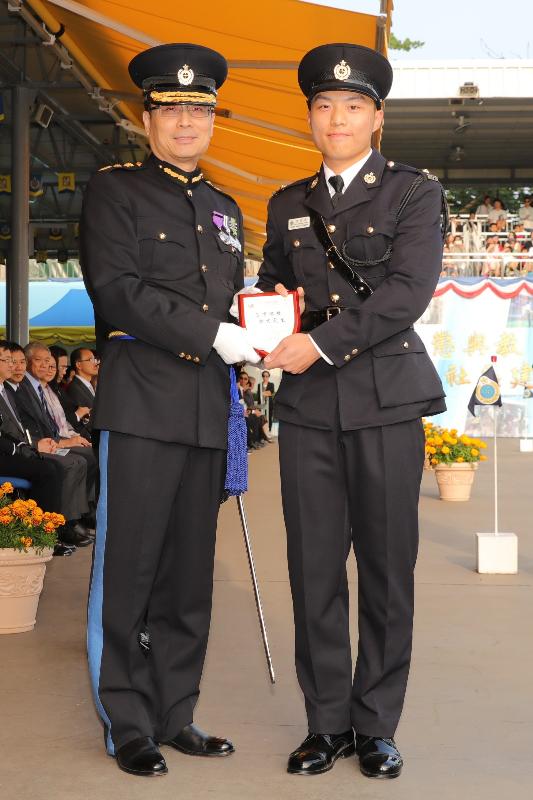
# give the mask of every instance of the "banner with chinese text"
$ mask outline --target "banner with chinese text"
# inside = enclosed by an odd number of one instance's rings
[[[521,437],[533,434],[533,279],[495,280],[469,278],[440,281],[430,306],[415,326],[436,366],[443,383],[446,394],[447,411],[431,419],[438,424],[459,429],[470,435],[492,435],[492,407],[478,409],[476,419],[468,413],[468,403],[478,378],[490,365],[490,355],[497,355],[495,368],[502,393],[503,406],[499,412],[499,435]]]

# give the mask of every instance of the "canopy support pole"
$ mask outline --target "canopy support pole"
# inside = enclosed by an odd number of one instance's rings
[[[33,91],[23,86],[15,86],[12,90],[12,115],[13,119],[11,148],[12,158],[11,232],[11,245],[6,283],[7,301],[7,338],[24,346],[28,343],[29,334],[29,203],[30,157],[30,108],[34,95]]]

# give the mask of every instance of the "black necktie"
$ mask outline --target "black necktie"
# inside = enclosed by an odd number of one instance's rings
[[[59,432],[57,425],[48,407],[42,386],[40,384],[38,387],[38,391],[43,412],[45,417],[48,421],[52,431],[53,438],[57,437]]]
[[[328,180],[329,184],[333,187],[334,193],[331,197],[331,201],[333,206],[335,208],[343,193],[344,183],[343,179],[341,175],[333,175]]]

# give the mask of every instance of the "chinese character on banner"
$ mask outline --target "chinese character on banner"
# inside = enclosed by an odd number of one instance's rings
[[[512,354],[518,354],[516,347],[516,338],[514,333],[506,332],[501,334],[496,347],[496,353],[499,355],[504,356]]]
[[[443,357],[444,358],[450,358],[455,350],[455,346],[453,338],[449,332],[445,330],[434,333],[433,340],[433,349],[435,354]]]
[[[11,175],[2,174],[0,177],[0,194],[11,194]]]
[[[467,345],[464,350],[468,355],[472,355],[477,352],[477,353],[482,354],[487,350],[485,335],[480,333],[475,332],[469,336]]]
[[[511,385],[513,389],[520,385],[524,386],[530,383],[533,379],[533,369],[525,360],[520,366],[512,369],[512,380]]]
[[[71,172],[72,173],[58,173],[58,192],[68,191],[74,192],[76,188],[75,181],[75,173]]]
[[[451,386],[457,386],[467,384],[471,382],[465,369],[459,365],[451,364],[446,371],[445,378],[447,382]]]

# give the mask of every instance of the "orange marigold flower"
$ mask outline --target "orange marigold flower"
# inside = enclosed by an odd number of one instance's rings
[[[458,463],[462,463],[464,462],[464,458],[460,456],[458,458],[457,456],[456,462]]]
[[[471,450],[470,451],[472,456],[474,456],[474,457],[479,455],[479,450],[478,450],[475,448],[471,448]]]
[[[30,499],[26,501],[26,503],[27,507],[33,510],[34,509],[37,507],[37,503],[35,500],[31,499]]]
[[[10,482],[6,482],[1,485],[0,489],[2,490],[3,494],[9,494],[13,493],[14,489],[12,484]]]
[[[434,465],[438,464],[438,460],[434,458],[433,459],[432,458],[430,462],[433,466]]]
[[[483,455],[480,455],[480,456],[479,460],[481,461],[485,461],[487,460],[487,456]]]
[[[49,533],[54,531],[55,529],[55,527],[54,523],[49,521],[50,522],[46,522],[44,526],[45,531]]]

